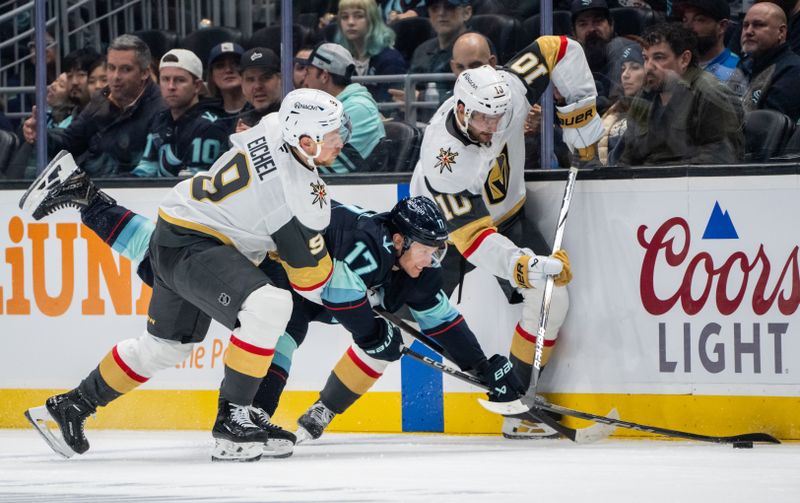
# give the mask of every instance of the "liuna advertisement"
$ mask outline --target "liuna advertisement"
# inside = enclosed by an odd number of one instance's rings
[[[563,404],[603,413],[616,406],[624,418],[671,427],[687,427],[719,433],[756,427],[785,438],[800,437],[800,349],[797,311],[800,295],[796,215],[800,213],[797,175],[578,181],[566,226],[564,245],[570,256],[574,278],[569,287],[570,311],[542,380],[542,390]],[[21,410],[40,403],[51,390],[75,387],[117,341],[143,333],[149,290],[136,276],[136,268],[81,225],[77,211],[67,209],[36,223],[16,208],[21,191],[0,191],[0,396],[4,396],[0,426],[24,426]],[[466,385],[407,364],[391,365],[370,392],[331,425],[335,430],[497,432],[500,419],[483,412],[473,399],[481,395]],[[222,357],[229,333],[214,323],[207,337],[183,364],[163,372],[135,392],[124,408],[98,424],[113,427],[163,427],[161,422],[133,417],[130,411],[153,399],[176,404],[198,404],[207,416],[222,375]],[[295,419],[313,400],[351,340],[341,327],[312,324],[306,341],[295,355],[280,418]],[[466,275],[458,305],[487,353],[506,353],[521,309],[507,304],[494,278],[475,270]],[[565,182],[528,182],[527,212],[551,241]],[[339,201],[387,211],[407,189],[403,186],[334,185],[331,191]],[[154,219],[158,202],[168,189],[119,189],[109,191],[121,204]],[[182,425],[203,427],[204,419]]]

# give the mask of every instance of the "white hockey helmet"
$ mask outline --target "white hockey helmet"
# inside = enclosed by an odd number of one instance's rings
[[[317,143],[317,150],[314,156],[307,156],[310,161],[319,154],[324,135],[332,131],[340,130],[342,143],[346,143],[349,139],[350,131],[350,123],[341,102],[326,92],[319,90],[302,88],[295,90],[287,94],[282,101],[279,113],[279,117],[284,141],[291,146],[299,148],[299,144],[301,136],[308,136]]]
[[[504,124],[509,124],[511,113],[511,96],[510,89],[503,77],[496,69],[489,65],[484,65],[477,68],[465,70],[459,75],[454,87],[454,96],[456,107],[459,102],[464,104],[465,117],[464,124],[457,121],[463,132],[467,134],[470,119],[477,112],[490,117],[496,117],[505,116]]]

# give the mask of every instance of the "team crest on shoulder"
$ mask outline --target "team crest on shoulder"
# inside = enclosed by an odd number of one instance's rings
[[[311,192],[310,194],[314,196],[314,199],[311,205],[318,204],[321,209],[327,202],[327,190],[326,185],[322,182],[318,183],[312,182],[310,184],[311,188]]]
[[[456,163],[455,159],[459,154],[459,152],[453,152],[449,146],[446,150],[443,148],[439,148],[439,153],[436,158],[437,162],[434,167],[440,169],[440,173],[441,175],[446,168],[447,171],[452,173],[452,166]]]

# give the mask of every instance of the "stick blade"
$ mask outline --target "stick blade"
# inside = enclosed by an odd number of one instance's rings
[[[519,399],[507,402],[496,402],[483,399],[478,399],[479,404],[491,412],[501,415],[512,415],[527,413],[531,408],[523,403]]]
[[[576,428],[575,442],[581,444],[593,443],[608,438],[616,430],[616,426],[600,423],[593,423],[592,425],[584,428]],[[619,414],[616,408],[614,408],[605,416],[615,419],[619,419]]]
[[[781,444],[780,440],[766,433],[749,433],[728,437],[724,437],[724,441],[730,443],[744,441],[766,443],[777,444]]]

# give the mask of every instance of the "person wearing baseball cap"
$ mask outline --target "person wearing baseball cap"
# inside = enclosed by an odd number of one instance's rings
[[[571,6],[572,21],[574,37],[583,47],[587,61],[595,79],[598,96],[597,109],[602,114],[610,103],[609,99],[623,94],[622,90],[619,85],[621,73],[621,54],[628,48],[635,48],[638,44],[630,40],[615,36],[613,20],[606,0],[573,0]]]
[[[350,82],[355,69],[355,62],[349,51],[339,44],[331,43],[322,43],[315,48],[308,57],[306,75],[303,83],[305,87],[325,91],[342,102],[345,112],[349,117],[353,128],[351,137],[331,167],[318,167],[322,173],[345,173],[364,170],[373,165],[383,163],[383,159],[378,160],[376,156],[382,155],[382,148],[376,151],[376,147],[386,135],[376,102],[366,87],[360,84]]]
[[[232,42],[224,42],[215,46],[211,49],[207,64],[208,72],[208,89],[211,96],[221,101],[220,105],[224,110],[226,116],[232,116],[238,114],[245,105],[246,100],[242,92],[242,79],[239,70],[239,63],[244,50],[241,46]]]
[[[146,145],[141,159],[132,172],[133,176],[150,177],[176,176],[207,170],[227,145],[228,131],[217,121],[219,110],[212,99],[199,97],[204,85],[202,78],[203,66],[199,58],[191,51],[184,49],[173,49],[162,56],[159,65],[159,85],[163,101],[168,108],[154,116],[149,125]]]
[[[254,108],[259,109],[274,107],[276,112],[280,104],[282,93],[280,66],[280,59],[271,49],[260,47],[255,47],[243,53],[240,59],[239,69],[242,77],[242,90],[248,104]],[[246,106],[244,112],[250,108]]]
[[[730,89],[738,96],[742,96],[747,87],[746,77],[738,67],[740,57],[725,46],[724,37],[730,23],[730,6],[726,0],[679,0],[676,6],[676,11],[684,26],[696,34],[699,66],[713,75]]]

